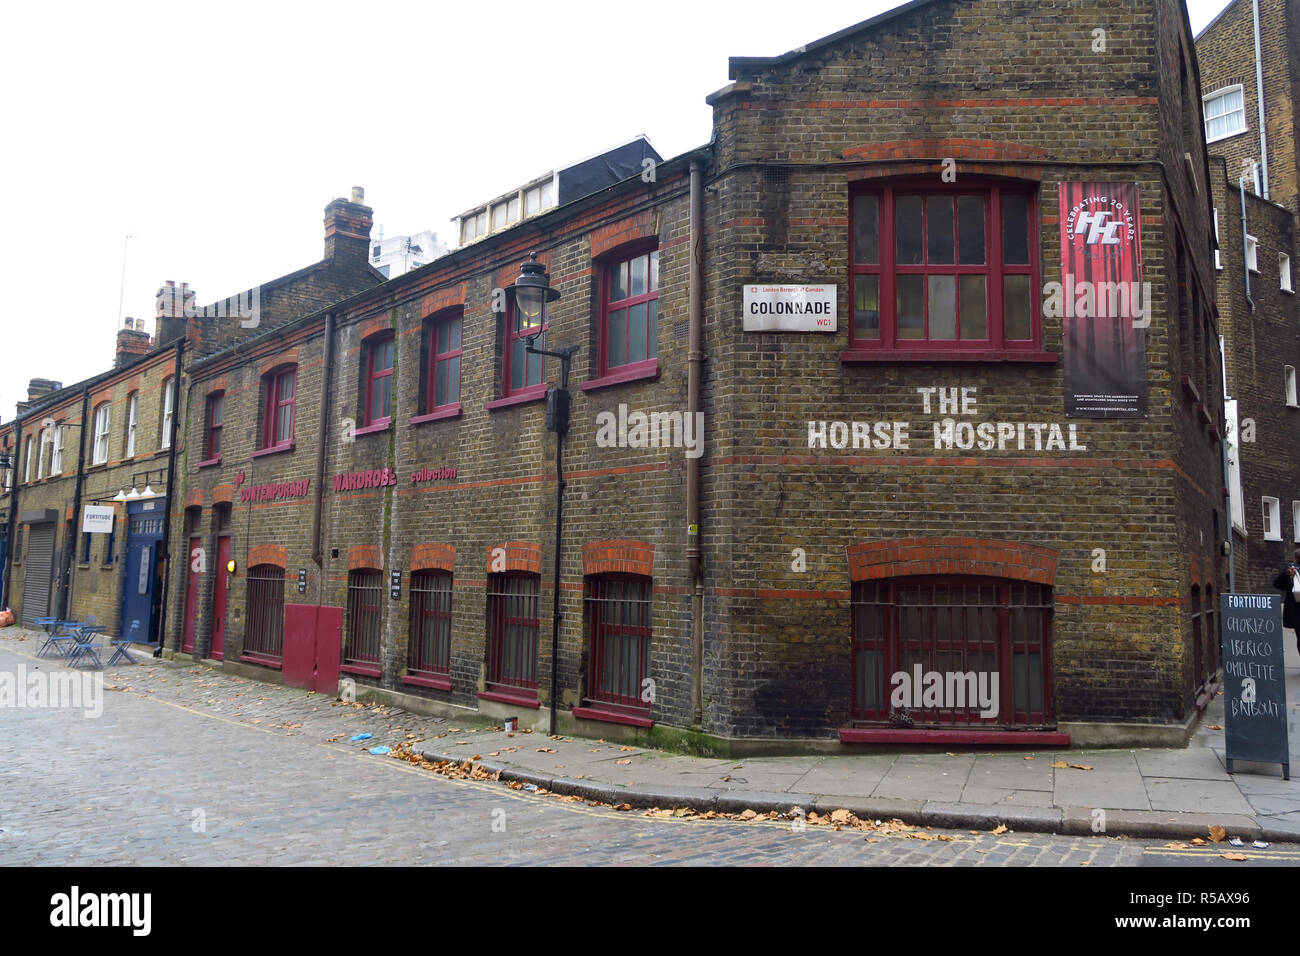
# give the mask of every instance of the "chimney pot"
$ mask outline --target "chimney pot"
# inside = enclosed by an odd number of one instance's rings
[[[360,204],[364,202],[364,188],[359,186],[353,186],[351,190],[351,201],[354,203]]]

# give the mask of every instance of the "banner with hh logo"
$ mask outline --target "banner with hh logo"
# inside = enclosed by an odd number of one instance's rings
[[[1145,332],[1151,317],[1150,284],[1141,281],[1142,259],[1139,217],[1139,191],[1136,183],[1066,183],[1059,186],[1062,277],[1059,312],[1049,300],[1045,307],[1045,315],[1059,314],[1063,321],[1065,409],[1067,416],[1083,418],[1142,418],[1147,414],[1147,387],[1145,357]]]

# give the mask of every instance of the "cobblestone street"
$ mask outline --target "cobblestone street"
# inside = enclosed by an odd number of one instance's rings
[[[1105,866],[1224,863],[1215,849],[1166,849],[1161,841],[948,831],[951,841],[808,826],[795,830],[789,822],[662,819],[512,790],[502,782],[451,780],[398,760],[369,754],[367,748],[446,734],[449,722],[385,708],[339,704],[324,696],[232,677],[205,666],[160,661],[106,671],[102,717],[92,719],[73,709],[18,707],[3,711],[7,756],[0,771],[0,865],[203,864],[424,864],[1007,865]],[[35,659],[36,640],[15,641],[11,632],[0,649],[0,672],[62,669],[58,664]],[[1253,860],[1287,863],[1300,859],[1300,850],[1277,844],[1267,851],[1247,850]],[[349,739],[360,732],[374,735],[362,744]]]

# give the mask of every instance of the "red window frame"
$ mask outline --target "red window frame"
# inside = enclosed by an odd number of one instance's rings
[[[849,240],[850,352],[907,353],[919,356],[980,353],[979,357],[1038,353],[1042,345],[1042,323],[1039,202],[1037,186],[1009,181],[964,181],[948,184],[905,180],[870,184],[851,192]],[[921,306],[922,338],[898,336],[899,277],[955,277],[954,338],[930,338],[930,281],[923,281]],[[963,197],[981,197],[984,201],[984,264],[962,263],[959,199]],[[1014,196],[1026,199],[1028,263],[1004,263],[1003,199]],[[898,263],[897,205],[900,197],[921,199],[922,221],[919,263]],[[1004,281],[1012,276],[1028,276],[1029,339],[1006,339]],[[930,198],[953,197],[953,263],[931,262]],[[985,338],[961,338],[962,276],[985,276]],[[858,199],[865,197],[877,198],[877,263],[858,262]],[[878,337],[861,336],[857,316],[858,278],[877,276]]]
[[[488,628],[486,690],[500,694],[534,696],[539,685],[537,678],[537,657],[539,629],[540,575],[527,572],[490,573],[488,592]]]
[[[515,304],[512,296],[507,296],[505,319],[506,332],[503,353],[502,382],[501,391],[502,398],[531,396],[545,394],[546,386],[544,356],[527,352],[524,347],[528,340],[519,336],[516,324]],[[544,306],[542,332],[532,340],[536,349],[545,350],[547,334],[549,329],[549,306]],[[512,387],[511,383],[515,369],[513,353],[517,350],[524,363],[524,374],[520,385]],[[528,379],[535,368],[538,381],[530,384]]]
[[[446,571],[425,570],[412,572],[410,584],[410,619],[408,639],[408,672],[413,675],[450,677],[450,647],[452,616],[452,575]]]
[[[396,353],[395,336],[390,331],[372,336],[363,342],[364,359],[363,398],[364,419],[363,426],[383,426],[391,423],[393,403],[393,373],[395,366]],[[386,414],[377,415],[374,406],[375,389],[378,385],[387,386],[384,394],[387,399]],[[388,356],[388,365],[384,367],[376,367],[376,355]]]
[[[296,411],[296,376],[297,366],[288,366],[274,370],[266,375],[265,403],[263,418],[263,449],[268,449],[291,446],[293,442]],[[281,429],[282,415],[286,410],[288,417],[287,429]],[[286,382],[290,395],[285,398]]]
[[[606,261],[602,270],[600,323],[599,330],[599,367],[601,378],[615,371],[630,373],[652,369],[657,365],[659,273],[659,249],[657,243],[619,252],[617,257]],[[645,356],[635,359],[631,357],[633,310],[645,305]],[[633,265],[644,258],[646,262],[645,292],[631,295]],[[621,348],[623,361],[612,361],[611,349],[614,344],[613,325],[616,315],[624,328]],[[624,278],[615,280],[620,272],[625,274]],[[621,291],[625,294],[619,298],[612,298]]]
[[[892,713],[892,674],[910,669],[922,657],[922,672],[977,671],[971,656],[993,655],[999,673],[999,706],[996,718],[980,718],[978,705],[961,709],[909,708],[916,727],[1045,727],[1054,724],[1051,658],[1053,606],[1050,587],[1009,579],[971,576],[910,576],[853,583],[851,606],[852,720],[861,723],[887,724]],[[1023,655],[1026,676],[1034,654],[1038,654],[1037,691],[1027,681],[1023,691],[1016,681],[1016,656]],[[969,603],[952,603],[932,596],[943,591],[950,595],[954,590],[993,592],[992,603],[962,598]],[[954,625],[960,632],[960,639],[941,634],[941,623],[946,622],[952,635]],[[933,598],[927,605],[923,599],[928,589]],[[905,620],[904,610],[914,612]]]
[[[224,414],[224,391],[218,391],[207,395],[205,411],[205,460],[210,461],[221,458],[221,443]]]
[[[458,308],[432,317],[427,321],[427,373],[422,414],[431,414],[444,410],[459,407],[463,348],[463,310]],[[437,376],[440,368],[447,370],[446,377],[447,393],[441,403],[437,399]],[[439,345],[440,334],[444,329],[448,330],[446,348]],[[452,391],[452,369],[454,369],[454,395]],[[451,329],[455,329],[454,344]]]
[[[348,606],[347,637],[343,659],[344,665],[358,665],[376,668],[380,665],[383,601],[384,592],[382,571],[374,568],[359,568],[348,571]]]
[[[587,577],[585,590],[590,658],[588,702],[595,707],[641,715],[649,714],[651,703],[642,699],[644,682],[648,675],[652,630],[652,578],[628,574],[608,574]]]

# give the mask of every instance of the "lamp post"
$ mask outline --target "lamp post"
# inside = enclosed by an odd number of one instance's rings
[[[526,351],[533,354],[558,358],[562,364],[561,387],[547,389],[546,428],[556,433],[556,519],[554,563],[552,653],[550,704],[550,733],[557,734],[558,658],[558,635],[561,618],[560,593],[564,493],[566,484],[564,477],[562,452],[564,437],[569,427],[569,376],[572,357],[581,349],[578,345],[568,346],[552,351],[535,348],[533,341],[545,328],[546,304],[560,299],[560,292],[551,288],[543,265],[537,262],[536,253],[530,253],[529,260],[521,264],[521,271],[512,288],[515,305],[516,334],[525,340]]]

